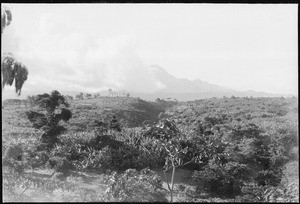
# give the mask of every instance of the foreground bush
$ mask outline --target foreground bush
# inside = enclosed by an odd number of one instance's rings
[[[42,144],[41,143],[40,149],[51,149],[54,145],[54,144],[58,143],[58,136],[67,129],[62,126],[58,124],[61,120],[66,122],[73,116],[70,110],[62,107],[68,107],[69,105],[66,100],[64,96],[57,91],[52,91],[51,95],[46,93],[34,96],[34,104],[40,108],[46,111],[46,114],[33,111],[26,111],[26,115],[28,119],[33,125],[34,128],[41,129],[45,132],[41,136],[40,140]],[[55,112],[60,111],[60,114]]]
[[[157,189],[162,189],[162,181],[160,177],[153,171],[149,169],[144,169],[139,172],[134,169],[129,169],[121,174],[117,174],[116,172],[112,172],[109,176],[107,181],[108,187],[106,190],[106,195],[107,195],[106,199],[111,201],[126,202],[168,202],[164,194]]]
[[[51,202],[51,193],[56,189],[62,189],[68,191],[75,188],[73,187],[76,185],[69,182],[63,182],[58,179],[54,178],[44,178],[34,177],[30,174],[24,172],[24,166],[22,163],[11,160],[8,166],[4,161],[2,171],[3,169],[3,201],[8,202],[25,201],[35,201],[33,198],[34,195],[38,195],[45,202],[48,197]]]
[[[244,184],[248,179],[248,172],[249,166],[235,162],[230,162],[222,166],[214,164],[205,167],[205,169],[201,171],[195,171],[193,176],[198,183],[197,188],[198,191],[204,190],[204,191],[209,193],[212,196],[218,196],[228,198],[233,198],[237,195],[241,194],[241,189]]]

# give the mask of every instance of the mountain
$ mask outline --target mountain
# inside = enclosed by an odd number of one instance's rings
[[[138,96],[144,99],[151,100],[158,98],[167,98],[176,99],[182,101],[188,101],[206,98],[217,97],[232,97],[230,96],[243,97],[249,96],[256,97],[290,97],[293,95],[283,94],[276,94],[261,92],[257,92],[252,90],[244,91],[239,91],[205,82],[198,79],[192,81],[187,79],[181,78],[177,78],[168,73],[165,69],[157,65],[150,66],[153,68],[155,74],[155,78],[160,87],[163,87],[158,91],[154,92],[150,94],[138,93],[132,93],[131,96]]]
[[[178,93],[191,93],[208,92],[206,91],[213,92],[219,92],[234,91],[231,89],[220,86],[208,83],[197,79],[193,81],[187,79],[181,78],[177,78],[168,73],[168,72],[159,66],[157,65],[153,65],[151,66],[154,70],[155,75],[155,79],[159,82],[158,83],[165,87],[159,92]]]
[[[170,74],[164,69],[157,65],[152,65],[151,67],[154,73],[155,80],[157,87],[160,87],[159,91],[157,91],[150,93],[133,92],[130,90],[121,90],[113,89],[113,93],[118,95],[130,93],[130,96],[135,97],[139,97],[146,100],[154,100],[158,98],[165,99],[176,99],[180,101],[190,101],[200,99],[216,97],[232,97],[230,96],[241,97],[251,96],[254,97],[291,97],[294,95],[288,94],[276,94],[261,92],[257,92],[252,90],[244,91],[239,91],[235,90],[225,87],[213,84],[208,83],[204,81],[198,79],[194,80],[190,80],[182,78],[177,78]],[[45,93],[49,93],[53,90],[29,90],[24,89],[21,96],[17,97],[13,89],[14,87],[10,89],[5,89],[2,95],[2,100],[9,99],[25,99],[29,95],[33,95]],[[66,95],[70,95],[74,97],[81,92],[78,90],[73,90],[69,91],[63,90],[58,90],[61,94]],[[110,95],[107,89],[101,91],[99,88],[99,92],[101,96],[106,96]],[[56,90],[54,86],[53,91]]]

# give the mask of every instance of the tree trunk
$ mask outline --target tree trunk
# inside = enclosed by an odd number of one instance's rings
[[[173,202],[173,196],[174,182],[175,168],[176,168],[173,159],[172,161],[172,167],[173,167],[172,171],[171,186],[171,202]]]

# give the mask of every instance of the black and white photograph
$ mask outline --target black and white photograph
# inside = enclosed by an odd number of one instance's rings
[[[1,38],[2,196],[2,202],[207,202],[299,202],[299,151],[298,84],[298,4],[288,3],[258,4],[228,3],[73,3],[1,3]]]

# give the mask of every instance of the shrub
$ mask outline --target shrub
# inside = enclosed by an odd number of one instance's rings
[[[159,121],[156,125],[151,127],[148,131],[145,132],[143,136],[145,137],[149,137],[162,140],[169,140],[174,137],[178,136],[179,132],[179,131],[175,124],[171,121],[167,119],[166,119]]]
[[[44,201],[48,196],[50,194],[56,189],[70,190],[74,188],[74,184],[67,182],[63,182],[56,179],[42,178],[38,177],[34,177],[30,174],[27,174],[23,171],[19,171],[20,168],[24,170],[24,165],[14,160],[11,160],[13,165],[6,165],[4,161],[3,166],[3,200],[6,202],[27,201],[35,201],[32,196],[33,193],[28,192],[28,190],[33,190],[33,192],[38,192],[39,197]]]
[[[2,158],[7,159],[11,159],[15,160],[22,161],[23,152],[24,152],[22,144],[20,143],[11,142],[11,143],[6,146],[5,148],[4,157]]]
[[[26,115],[29,121],[33,123],[33,127],[39,129],[41,128],[44,132],[40,138],[41,143],[39,146],[38,150],[42,150],[47,149],[49,150],[55,146],[53,145],[59,142],[58,136],[66,130],[63,126],[59,125],[60,120],[67,121],[73,116],[70,110],[60,107],[62,106],[67,107],[70,105],[66,101],[64,96],[63,96],[57,91],[52,91],[51,95],[46,93],[45,94],[37,95],[34,99],[34,103],[46,111],[46,114],[33,111],[26,112]],[[60,113],[55,113],[55,111],[60,109]]]
[[[264,195],[265,187],[260,186],[256,183],[252,182],[250,183],[246,183],[241,189],[241,195],[236,196],[235,201],[238,202],[263,202],[264,200]]]
[[[68,158],[64,157],[53,156],[52,158],[51,156],[47,163],[48,164],[50,168],[56,170],[58,172],[66,173],[68,170],[72,169],[73,166],[72,165],[67,159]]]
[[[212,196],[233,197],[240,194],[244,182],[248,180],[248,168],[246,165],[235,162],[230,162],[222,166],[214,164],[205,167],[204,170],[199,171],[195,171],[193,178],[198,182],[197,189],[199,191],[204,191],[208,193]]]
[[[139,172],[134,169],[127,169],[124,173],[120,174],[113,172],[108,176],[106,183],[109,186],[106,190],[106,199],[111,201],[126,202],[167,202],[167,200],[162,192],[156,190],[162,188],[162,181],[160,177],[153,171],[149,169],[144,169]]]
[[[72,112],[69,110],[65,108],[62,108],[61,110],[60,117],[62,120],[66,122],[71,119],[72,115]]]

